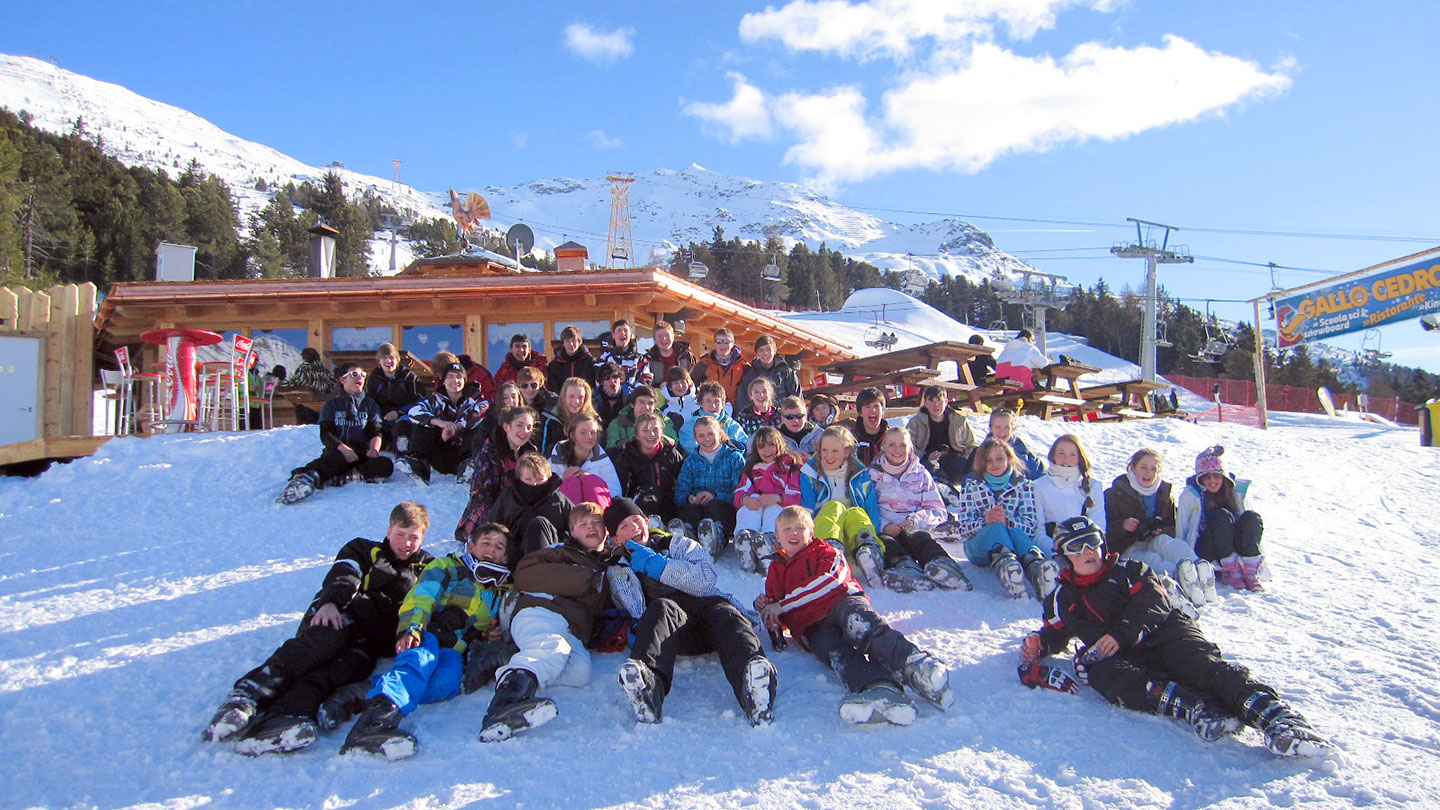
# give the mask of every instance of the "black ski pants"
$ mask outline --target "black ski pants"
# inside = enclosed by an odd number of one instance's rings
[[[381,645],[363,640],[353,623],[339,629],[310,624],[308,614],[298,634],[284,643],[263,663],[236,682],[235,689],[256,695],[259,708],[275,715],[290,715],[314,718],[321,703],[341,687],[363,679],[370,675],[378,659],[384,655],[393,654],[393,650],[378,649]]]
[[[848,692],[858,692],[879,682],[886,682],[901,688],[905,662],[919,649],[902,634],[891,627],[872,609],[868,600],[862,596],[849,595],[836,604],[823,618],[806,629],[803,635],[809,649],[837,673]]]
[[[517,550],[510,555],[509,566],[513,569],[521,557],[533,551],[557,544],[561,541],[560,531],[546,518],[542,516],[533,518],[527,523],[517,546],[513,538],[508,547]]]
[[[881,541],[885,551],[885,563],[887,568],[894,567],[902,558],[911,557],[922,567],[934,559],[951,556],[927,531],[915,531],[913,532],[902,532],[896,535],[881,535]]]
[[[647,489],[635,493],[632,497],[637,506],[647,515],[659,515],[662,520],[667,522],[677,516],[677,509],[672,497],[666,498],[659,489]]]
[[[1236,716],[1240,716],[1245,699],[1256,692],[1275,694],[1271,688],[1253,678],[1245,667],[1224,660],[1218,647],[1205,638],[1197,625],[1187,619],[1162,628],[1141,646],[1088,665],[1088,684],[1114,705],[1152,714],[1158,710],[1160,690],[1154,687],[1173,681],[1219,701]]]
[[[1196,542],[1196,554],[1205,560],[1218,561],[1235,554],[1245,557],[1262,556],[1261,544],[1263,524],[1257,512],[1246,511],[1237,516],[1232,510],[1221,507],[1205,506],[1203,517],[1203,528]]]
[[[678,517],[691,526],[698,529],[700,522],[707,519],[713,520],[722,525],[726,538],[734,534],[736,519],[736,510],[732,503],[716,498],[702,505],[696,505],[688,502],[680,504],[678,508]]]
[[[387,478],[393,473],[393,463],[389,458],[382,456],[370,457],[366,456],[364,447],[356,450],[357,460],[353,463],[346,460],[339,450],[332,448],[326,448],[320,457],[311,461],[303,467],[292,471],[292,475],[307,470],[316,473],[320,478],[320,484],[325,485],[344,479],[354,470],[358,470],[366,481],[379,481]]]
[[[431,469],[446,474],[456,474],[464,462],[471,456],[472,450],[471,434],[463,433],[447,442],[441,439],[442,432],[439,428],[416,424],[411,429],[410,433],[408,455],[424,463]],[[422,477],[428,477],[422,472]]]
[[[750,660],[763,654],[759,641],[750,622],[739,608],[722,596],[683,598],[683,607],[680,600],[668,598],[653,599],[634,627],[635,640],[631,650],[631,657],[645,664],[655,673],[664,694],[668,694],[672,684],[676,656],[718,653],[722,668],[737,700],[743,703],[745,667]]]

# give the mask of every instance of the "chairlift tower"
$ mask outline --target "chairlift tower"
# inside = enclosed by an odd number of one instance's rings
[[[607,250],[607,268],[633,267],[634,249],[628,197],[629,185],[635,179],[633,173],[613,172],[605,178],[611,183],[611,209]]]
[[[1036,346],[1042,352],[1046,352],[1046,315],[1048,309],[1062,307],[1069,299],[1069,294],[1059,292],[1058,283],[1067,280],[1062,276],[1044,273],[1031,269],[1026,269],[1022,272],[1022,285],[1018,288],[1013,286],[1002,287],[998,294],[1005,303],[1022,305],[1023,327],[1031,330],[1035,338]]]
[[[1174,249],[1168,248],[1168,237],[1175,227],[1133,218],[1126,219],[1136,224],[1137,232],[1137,241],[1130,244],[1117,244],[1110,249],[1112,254],[1122,258],[1144,258],[1147,262],[1146,289],[1145,305],[1140,346],[1142,379],[1153,382],[1156,378],[1157,319],[1158,281],[1157,268],[1160,263],[1193,263],[1193,258],[1186,247],[1178,246]],[[1145,228],[1159,228],[1164,230],[1164,235],[1159,243],[1145,237]]]

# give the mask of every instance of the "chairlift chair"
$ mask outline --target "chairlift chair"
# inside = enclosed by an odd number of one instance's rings
[[[770,263],[763,268],[761,275],[762,279],[766,281],[777,282],[781,280],[781,274],[778,265]]]
[[[1163,322],[1157,322],[1154,342],[1157,347],[1168,348],[1173,346],[1173,342],[1168,339],[1168,325]]]
[[[708,268],[704,263],[697,261],[691,261],[688,266],[689,270],[689,277],[693,279],[702,279],[708,277]]]

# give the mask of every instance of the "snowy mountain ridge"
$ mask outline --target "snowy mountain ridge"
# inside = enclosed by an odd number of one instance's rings
[[[713,172],[693,164],[683,170],[661,169],[635,173],[629,196],[637,262],[668,254],[674,246],[712,239],[717,225],[729,236],[761,240],[771,235],[818,248],[822,243],[882,268],[902,271],[912,266],[935,278],[958,273],[976,280],[1025,270],[1029,265],[995,248],[988,234],[957,218],[912,225],[899,224],[841,205],[794,183],[760,181]],[[68,71],[41,59],[0,54],[0,106],[30,115],[33,126],[66,134],[80,118],[88,132],[102,137],[107,152],[127,165],[141,165],[177,176],[193,160],[225,181],[233,191],[243,219],[269,202],[270,193],[256,189],[259,180],[271,189],[289,182],[317,182],[326,172],[337,172],[353,194],[369,190],[401,211],[420,217],[450,217],[448,191],[423,191],[383,178],[349,170],[339,163],[313,167],[270,147],[234,136],[194,113],[142,96],[122,87]],[[590,248],[592,261],[604,264],[611,203],[610,184],[603,175],[592,179],[548,178],[511,187],[487,186],[456,190],[481,192],[490,202],[497,233],[520,221],[530,225],[537,235],[537,249],[546,251],[571,238]],[[380,271],[388,266],[388,245],[375,240],[371,266]],[[403,244],[399,251],[402,262],[409,252]]]

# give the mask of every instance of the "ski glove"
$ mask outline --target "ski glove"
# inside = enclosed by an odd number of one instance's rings
[[[628,541],[625,545],[629,555],[629,562],[630,568],[638,573],[642,573],[658,581],[666,565],[665,557],[651,549],[634,541]]]

